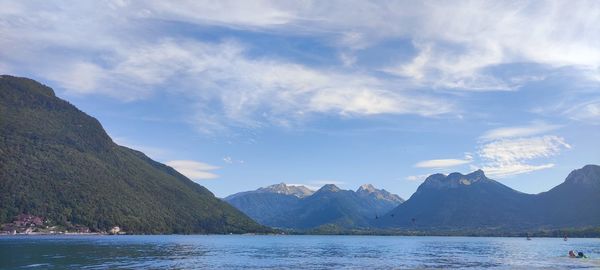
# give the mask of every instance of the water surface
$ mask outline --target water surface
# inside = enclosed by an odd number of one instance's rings
[[[371,236],[263,236],[241,235],[203,235],[185,236],[168,236],[0,236],[0,269],[212,269],[423,269],[432,268],[479,269],[483,268],[500,269],[600,269],[600,239],[570,239],[566,242],[561,239],[539,238],[528,241],[522,238],[431,237]],[[580,250],[589,255],[590,259],[573,259],[565,256],[570,249]]]

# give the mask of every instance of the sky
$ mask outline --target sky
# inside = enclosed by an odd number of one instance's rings
[[[564,181],[569,172],[588,164],[600,164],[600,4],[596,1],[191,1],[0,1],[0,73],[33,78],[53,88],[58,95],[99,120],[116,143],[133,148],[171,166],[220,197],[281,182],[317,188],[330,182],[346,190],[368,183],[408,198],[429,174],[484,170],[487,176],[526,194],[543,192]]]

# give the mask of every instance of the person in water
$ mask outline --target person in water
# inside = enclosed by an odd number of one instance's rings
[[[573,250],[570,250],[568,253],[569,257],[574,258],[578,257],[577,256]]]
[[[582,252],[576,252],[572,250],[570,250],[568,254],[569,254],[569,257],[574,258],[587,258],[587,256]]]

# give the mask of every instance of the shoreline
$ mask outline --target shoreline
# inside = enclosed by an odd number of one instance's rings
[[[380,237],[454,237],[458,238],[462,237],[475,238],[521,238],[526,239],[526,236],[504,235],[448,235],[432,234],[428,235],[424,234],[420,235],[386,234],[388,235],[380,234],[119,234],[97,233],[37,233],[33,234],[0,234],[0,238],[5,237],[26,237],[49,236],[67,236],[71,237],[88,236],[341,236],[354,236],[367,237],[371,236]],[[531,239],[563,239],[563,237],[555,236],[530,236]],[[570,237],[567,239],[600,239],[600,236],[575,236],[574,237]]]

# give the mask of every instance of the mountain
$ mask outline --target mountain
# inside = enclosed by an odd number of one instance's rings
[[[298,198],[303,198],[312,195],[314,191],[304,186],[298,185],[287,185],[284,183],[280,183],[264,187],[263,187],[253,191],[242,192],[231,195],[226,198],[227,201],[234,199],[235,197],[250,194],[259,194],[264,193],[275,194],[290,195],[294,196]]]
[[[571,173],[563,183],[548,191],[537,195],[521,193],[488,178],[481,170],[465,175],[454,173],[447,176],[440,174],[430,175],[409,199],[375,222],[376,227],[424,230],[461,230],[465,231],[484,230],[517,230],[575,228],[579,227],[600,226],[600,189],[600,166],[589,165]]]
[[[374,206],[375,212],[380,215],[386,213],[397,206],[404,202],[402,198],[383,189],[377,189],[370,184],[365,184],[360,186],[356,193],[358,196],[367,201]]]
[[[303,229],[313,228],[327,224],[335,224],[344,227],[361,227],[368,226],[368,218],[376,214],[369,206],[364,204],[362,200],[351,190],[342,190],[332,184],[328,184],[321,188],[312,195],[301,200],[297,208],[290,211],[277,220],[278,227]]]
[[[278,224],[273,221],[278,219],[292,209],[296,209],[300,202],[301,198],[312,195],[315,192],[303,186],[293,186],[280,183],[252,191],[242,192],[228,196],[224,200],[255,220],[261,224],[269,226],[274,226]]]
[[[152,160],[140,152],[115,144],[96,119],[82,112],[72,105],[56,96],[52,89],[30,79],[1,75],[0,80],[0,223],[7,223],[20,213],[44,217],[54,223],[67,226],[85,226],[98,231],[105,231],[114,226],[118,226],[131,233],[231,233],[261,232],[269,230],[258,224],[233,207],[217,198],[205,188],[193,182],[170,167]]]
[[[379,223],[389,227],[429,229],[441,229],[495,227],[512,226],[515,221],[521,220],[531,212],[525,207],[532,196],[514,190],[486,177],[483,172],[480,170],[466,175],[458,173],[453,173],[446,176],[442,174],[435,174],[428,177],[425,181],[408,200],[381,218]]]
[[[334,225],[345,228],[366,227],[370,226],[370,221],[399,205],[403,200],[399,197],[384,190],[379,190],[370,185],[364,185],[355,192],[350,190],[343,190],[332,184],[325,185],[317,191],[307,196],[305,192],[300,196],[295,192],[287,191],[290,187],[282,183],[253,191],[239,193],[229,196],[225,200],[262,224],[275,227],[301,229],[308,229],[326,225]]]
[[[539,224],[551,227],[571,227],[600,226],[600,194],[600,166],[594,165],[587,165],[582,168],[572,171],[567,177],[565,181],[547,192],[539,194],[534,206],[540,211],[540,219]]]

